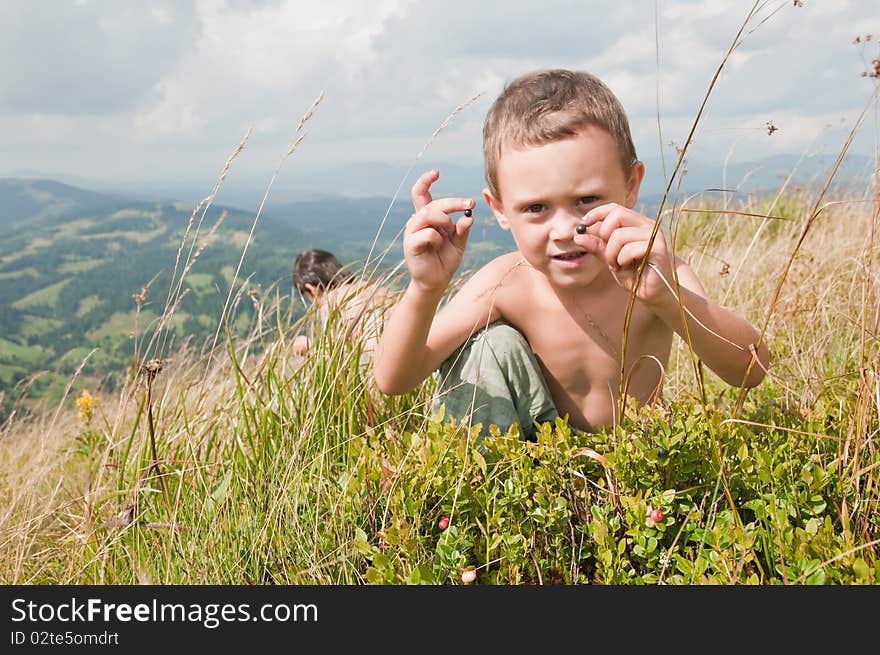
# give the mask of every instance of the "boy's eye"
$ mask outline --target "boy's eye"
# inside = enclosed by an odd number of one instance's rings
[[[601,200],[598,196],[587,196],[580,198],[578,202],[581,204],[592,204]]]
[[[539,203],[535,203],[527,206],[523,209],[524,213],[541,213],[544,209],[544,205]]]

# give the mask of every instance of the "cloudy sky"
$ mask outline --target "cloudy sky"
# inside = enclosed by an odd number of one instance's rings
[[[684,141],[715,70],[754,3],[750,0],[514,0],[475,2],[471,0],[175,0],[0,0],[0,176],[52,176],[104,187],[189,189],[202,196],[210,190],[229,154],[251,128],[252,132],[225,183],[234,189],[265,188],[280,161],[284,161],[275,188],[345,193],[358,189],[364,169],[389,170],[397,177],[434,166],[480,171],[480,127],[487,108],[506,82],[531,69],[549,67],[584,68],[605,79],[627,108],[640,156],[648,162],[675,156],[671,143]],[[880,1],[862,0],[763,1],[714,89],[690,153],[692,161],[744,161],[781,153],[838,152],[859,112],[870,102],[877,80],[860,76],[880,54]],[[284,159],[301,117],[321,92],[324,98],[304,128],[307,136],[293,156]],[[869,155],[875,150],[877,111],[872,109],[854,149]],[[430,137],[457,108],[478,93],[479,97],[458,112],[433,141]],[[396,185],[391,182],[376,195],[392,195]],[[769,122],[779,129],[768,136]]]

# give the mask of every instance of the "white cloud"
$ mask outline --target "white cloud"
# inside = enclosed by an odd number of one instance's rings
[[[198,37],[199,23],[191,2],[173,2],[167,0],[146,5],[114,2],[58,3],[48,8],[40,3],[6,2],[0,5],[0,113],[106,114],[129,110],[149,95],[155,83],[172,70],[175,63]]]
[[[0,165],[0,175],[22,168],[119,176],[202,180],[216,172],[249,126],[255,130],[239,162],[242,177],[262,178],[290,143],[299,118],[322,89],[326,97],[307,126],[309,136],[296,157],[324,168],[364,160],[407,165],[454,107],[479,91],[484,93],[439,135],[425,158],[479,167],[482,117],[505,82],[531,69],[545,67],[585,68],[605,79],[627,107],[640,155],[650,157],[660,149],[657,127],[657,41],[659,37],[659,92],[664,141],[685,139],[711,78],[752,3],[723,3],[706,0],[639,0],[635,2],[554,0],[473,3],[467,0],[337,0],[329,4],[295,0],[196,0],[189,2],[126,3],[97,1],[58,3],[49,13],[30,3],[0,3],[0,125],[11,157]],[[855,116],[870,96],[873,82],[858,75],[878,53],[875,42],[857,47],[851,43],[856,34],[880,33],[880,8],[872,1],[806,2],[800,9],[787,0],[767,3],[727,65],[709,101],[693,148],[702,157],[722,159],[732,150],[746,158],[767,150],[799,152],[831,133],[822,126]],[[770,139],[761,134],[761,126],[772,118],[781,129]]]

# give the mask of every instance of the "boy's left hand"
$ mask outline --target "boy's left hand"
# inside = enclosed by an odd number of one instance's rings
[[[605,245],[604,257],[612,274],[620,285],[629,291],[634,288],[642,260],[648,255],[649,264],[642,273],[636,293],[637,298],[649,303],[661,300],[669,291],[667,285],[654,268],[658,269],[671,285],[673,279],[672,260],[662,230],[658,229],[648,253],[648,244],[656,222],[627,207],[614,203],[609,203],[591,209],[582,219],[589,233],[599,237]],[[576,242],[579,235],[575,234]]]

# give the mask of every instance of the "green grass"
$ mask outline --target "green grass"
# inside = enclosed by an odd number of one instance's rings
[[[231,283],[235,275],[235,267],[231,265],[227,265],[222,267],[220,273],[223,279],[229,284]]]
[[[137,243],[146,243],[152,241],[168,231],[167,226],[161,225],[150,231],[133,231],[115,230],[110,232],[91,234],[87,235],[89,239],[104,239],[111,240],[125,239]]]
[[[192,288],[195,292],[200,294],[208,292],[212,292],[216,293],[214,286],[214,275],[207,273],[191,273],[186,276],[185,284]]]
[[[117,211],[108,217],[110,221],[124,223],[133,219],[142,218],[155,218],[159,215],[156,212],[130,208],[126,208]]]
[[[37,253],[49,247],[53,243],[53,239],[42,237],[37,237],[30,240],[25,248],[15,252],[6,255],[0,258],[0,263],[7,264],[17,260]]]
[[[57,270],[62,274],[73,274],[87,271],[102,265],[108,260],[104,259],[93,259],[91,260],[82,260],[66,262],[60,265]]]
[[[150,309],[142,309],[139,314],[135,309],[129,312],[116,312],[99,328],[87,332],[86,337],[92,342],[98,343],[103,338],[132,333],[136,329],[139,334],[143,334],[145,331],[153,329],[157,314]]]
[[[24,367],[0,363],[0,380],[6,385],[12,384],[13,376],[19,373],[22,374],[27,374],[28,370]]]
[[[97,307],[102,304],[103,301],[96,295],[90,295],[80,300],[76,313],[76,317],[84,317]]]
[[[39,306],[55,307],[61,292],[66,285],[70,283],[71,279],[66,279],[29,294],[12,303],[12,307],[17,309],[24,310]]]
[[[41,275],[39,271],[33,267],[27,267],[18,270],[4,273],[0,273],[0,280],[17,279],[25,276],[36,277]]]
[[[91,228],[96,224],[96,219],[82,217],[74,220],[66,221],[58,226],[55,232],[55,238],[69,238],[75,236],[84,230]]]
[[[16,343],[0,337],[0,360],[7,361],[13,361],[26,364],[35,364],[43,359],[46,354],[46,350],[38,346],[29,346]]]
[[[30,315],[25,315],[22,319],[23,323],[20,332],[23,337],[31,337],[44,334],[49,331],[55,330],[61,327],[64,323],[60,320]]]
[[[100,351],[92,353],[93,348],[83,347],[77,347],[68,351],[58,358],[58,365],[77,366],[87,357],[91,354],[89,361],[95,363],[107,357]]]

